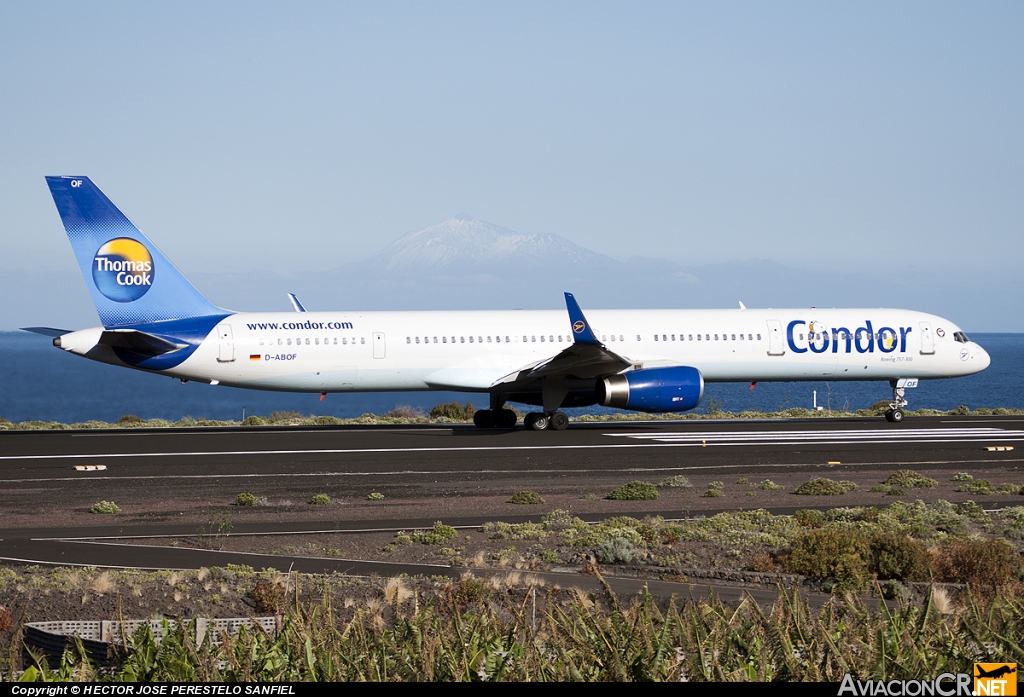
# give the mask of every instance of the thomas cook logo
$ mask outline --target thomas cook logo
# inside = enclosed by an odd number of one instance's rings
[[[993,695],[1006,696],[1013,696],[1017,694],[1016,663],[975,663],[974,668],[974,695],[983,696]]]
[[[125,303],[139,300],[152,286],[155,271],[151,254],[147,248],[139,242],[130,238],[115,238],[102,245],[94,256],[92,275],[96,286],[103,295],[116,302]]]
[[[585,323],[581,320],[577,320],[573,325],[573,331],[578,334],[583,332],[586,327]]]

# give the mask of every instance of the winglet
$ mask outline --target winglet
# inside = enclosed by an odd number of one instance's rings
[[[302,313],[306,312],[305,308],[302,305],[296,295],[292,293],[287,293],[288,297],[296,313],[297,312]]]
[[[571,293],[565,292],[564,294],[575,343],[586,344],[601,345],[599,340],[593,332],[589,323],[586,319],[579,305]]]

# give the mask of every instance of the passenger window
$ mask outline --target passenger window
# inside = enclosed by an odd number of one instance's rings
[[[469,343],[474,343],[474,339],[471,335],[469,338]]]
[[[531,338],[531,342],[536,342],[536,336],[532,336]]]
[[[287,339],[287,345],[292,345],[292,341],[289,337],[289,339]]]
[[[508,336],[505,337],[505,342],[508,343],[510,343],[510,337]]]
[[[732,333],[731,338],[734,342],[736,339],[736,335]]]
[[[658,335],[654,335],[654,341],[658,341]]]
[[[700,341],[702,340],[701,334],[700,336],[698,333],[697,338],[697,340]]]
[[[637,335],[637,341],[640,342],[641,340],[641,336],[639,335]]]
[[[333,340],[333,345],[337,345],[338,344],[338,340],[337,337],[334,337]]]
[[[671,341],[676,341],[676,336],[677,335],[673,334],[671,336]]]
[[[753,340],[753,336],[752,334],[748,334],[748,340]]]
[[[544,342],[545,340],[544,336],[542,334],[539,341]]]
[[[319,338],[315,338],[314,341],[315,345],[319,345]]]
[[[739,337],[739,338],[741,341],[745,339],[744,335],[740,334]]]
[[[465,337],[460,337],[460,343],[465,343]]]
[[[762,338],[761,334],[759,332],[757,335],[757,340],[759,340],[759,342]]]
[[[711,339],[710,333],[705,335],[705,340],[710,341]]]
[[[689,341],[693,341],[693,335],[688,335],[688,339]],[[698,336],[698,341],[699,339],[699,334]]]
[[[366,342],[365,337],[360,337],[360,344],[366,345],[365,344]]]
[[[719,336],[720,335],[716,334],[714,336],[715,341],[717,341],[719,340]]]

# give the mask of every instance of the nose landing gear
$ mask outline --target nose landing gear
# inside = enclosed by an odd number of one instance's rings
[[[892,423],[898,423],[903,421],[905,415],[903,409],[908,403],[904,396],[906,388],[912,388],[917,386],[918,379],[900,379],[890,381],[890,385],[893,391],[893,398],[885,415],[886,420]]]

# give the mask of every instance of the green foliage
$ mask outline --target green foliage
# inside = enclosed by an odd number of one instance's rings
[[[893,487],[898,487],[903,489],[916,488],[929,488],[938,485],[936,480],[909,469],[902,469],[891,473],[882,483]]]
[[[999,486],[996,491],[1001,494],[1024,495],[1024,484],[1019,485],[1010,483],[1004,483]]]
[[[996,492],[995,486],[985,479],[971,479],[973,480],[963,482],[957,490],[959,492],[970,493],[976,495],[990,495]]]
[[[310,503],[314,505],[321,505],[319,506],[329,505],[331,502],[331,498],[326,494],[321,493],[315,495],[310,499]]]
[[[870,559],[870,566],[877,578],[917,581],[928,580],[930,557],[926,546],[920,540],[915,540],[904,534],[879,531],[874,533],[869,541]]]
[[[121,513],[121,509],[113,502],[109,501],[101,501],[90,507],[90,512],[96,514],[116,514]]]
[[[458,537],[458,533],[455,528],[438,521],[434,525],[430,530],[422,531],[413,531],[409,536],[413,542],[428,545],[434,545],[441,544],[451,539]]]
[[[780,490],[785,488],[784,486],[776,484],[772,480],[768,479],[764,479],[756,485],[759,489],[768,491],[771,490]]]
[[[146,421],[137,416],[132,414],[126,414],[119,418],[116,423],[119,426],[128,427],[144,423]]]
[[[237,495],[235,501],[235,505],[240,506],[255,506],[257,503],[257,497],[253,494],[249,492],[244,492]]]
[[[281,423],[296,422],[303,421],[306,417],[294,410],[289,410],[285,411],[273,411],[270,417],[270,421],[275,424]]]
[[[628,564],[635,562],[640,558],[641,552],[637,547],[635,543],[624,537],[615,537],[601,543],[595,551],[595,556],[600,563],[607,564],[613,564],[617,563]]]
[[[1020,658],[1019,636],[1024,636],[1024,603],[1000,596],[985,604],[970,601],[946,615],[930,602],[923,611],[919,605],[904,603],[868,607],[858,601],[830,603],[815,611],[799,593],[780,591],[771,608],[763,608],[750,597],[728,606],[717,599],[658,603],[647,593],[621,599],[606,586],[602,593],[537,591],[527,596],[494,592],[486,580],[468,576],[439,583],[432,600],[382,614],[380,600],[337,609],[328,593],[291,608],[274,633],[246,628],[220,642],[195,642],[194,626],[187,622],[165,624],[165,639],[158,643],[148,622],[129,640],[125,657],[106,672],[98,673],[79,643],[72,645],[54,670],[38,659],[28,666],[21,680],[55,682],[109,680],[121,682],[232,683],[319,682],[596,682],[840,682],[845,674],[900,680],[949,673],[970,673],[976,660],[1011,661]]]
[[[463,422],[472,421],[476,409],[474,405],[467,402],[464,406],[456,402],[450,402],[436,405],[429,411],[429,418],[433,420],[456,422]]]
[[[803,527],[821,527],[825,521],[825,516],[824,512],[814,509],[802,509],[796,511],[795,516],[798,523]]]
[[[973,480],[973,477],[970,473],[961,472],[954,475],[951,479],[951,481],[960,482],[968,482]]]
[[[245,426],[266,426],[271,424],[273,422],[269,418],[256,415],[250,415],[241,424]]]
[[[691,487],[691,484],[686,476],[680,475],[675,475],[664,479],[656,485],[659,488],[687,488]]]
[[[715,488],[708,488],[703,492],[702,497],[712,498],[719,497],[723,497],[724,493],[721,489]]]
[[[748,485],[749,481],[747,477],[742,477],[738,479],[737,478],[736,484],[739,485]]]
[[[652,500],[660,498],[656,487],[652,484],[641,481],[632,481],[614,490],[607,495],[605,499],[618,500]]]
[[[893,486],[888,484],[883,483],[873,486],[870,490],[870,492],[878,493],[882,493],[886,495],[900,496],[906,493],[904,489],[897,486]]]
[[[377,492],[373,492],[367,495],[366,499],[372,501],[382,501],[386,499],[383,493]]]
[[[515,493],[509,500],[508,503],[522,505],[534,505],[543,504],[544,500],[540,495],[532,491],[524,490]]]
[[[794,541],[787,564],[788,568],[791,572],[805,575],[813,578],[834,580],[836,588],[840,590],[859,590],[866,587],[869,577],[868,565],[862,554],[865,544],[864,535],[849,528],[831,525],[826,527],[807,530],[800,533]]]
[[[802,495],[828,496],[841,495],[858,487],[855,483],[846,481],[836,481],[826,478],[815,478],[798,486],[794,492],[795,494]]]

